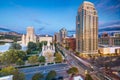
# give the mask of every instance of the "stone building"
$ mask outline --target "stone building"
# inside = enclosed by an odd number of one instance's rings
[[[53,37],[49,35],[40,35],[39,38],[39,42],[44,41],[49,41],[51,43],[53,41]]]
[[[48,39],[47,44],[48,45],[44,45],[43,43],[42,50],[39,56],[44,56],[46,58],[46,62],[49,63],[54,61],[54,57],[55,49],[54,45],[50,45],[50,41]]]
[[[36,42],[36,36],[34,32],[34,28],[32,27],[27,27],[27,34],[25,34],[27,35],[23,34],[22,39],[22,44],[25,45],[26,45],[30,42]]]

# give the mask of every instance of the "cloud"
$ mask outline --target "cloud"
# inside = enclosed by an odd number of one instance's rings
[[[0,26],[0,31],[6,31],[11,32],[12,30],[6,28],[2,28],[5,26]]]
[[[96,2],[97,6],[96,4],[96,8],[101,10],[102,9],[104,10],[102,11],[106,11],[115,12],[117,10],[119,10],[120,6],[119,2],[120,4],[120,0],[114,0],[116,1],[110,0],[100,0]],[[111,5],[111,3],[112,3],[112,4]]]
[[[106,22],[100,22],[99,24],[99,28],[112,26],[113,25],[120,25],[120,20],[113,20],[113,21],[105,23]]]
[[[37,30],[40,31],[41,31],[45,29],[45,27],[42,27]]]
[[[34,22],[41,25],[52,25],[48,23],[38,19],[32,19],[33,21]]]
[[[120,4],[116,4],[118,5],[113,5],[106,8],[108,10],[119,9],[120,8]]]
[[[100,0],[95,4],[97,4],[96,7],[98,8],[102,8],[106,6],[106,2],[107,3],[110,1],[108,0]]]
[[[120,21],[119,20],[117,21],[113,21],[100,25],[102,27],[99,27],[99,31],[100,33],[103,32],[120,32]]]

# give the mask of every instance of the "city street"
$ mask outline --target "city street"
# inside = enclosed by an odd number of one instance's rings
[[[57,77],[64,76],[62,77],[67,78],[68,77],[68,73],[67,75],[66,70],[68,70],[70,66],[67,66],[69,65],[62,63],[58,63],[60,64],[55,64],[43,66],[32,67],[19,69],[19,70],[25,74],[26,78],[26,80],[31,80],[33,75],[36,73],[40,73],[39,72],[45,75],[47,75],[48,72],[52,70],[55,70],[57,73]]]
[[[66,59],[67,59],[69,65],[78,67],[79,69],[80,75],[81,73],[84,77],[85,76],[85,72],[86,70],[91,73],[91,74],[94,79],[95,80],[113,80],[111,78],[102,73],[99,69],[100,68],[96,68],[98,67],[92,65],[89,63],[85,61],[80,58],[79,58],[69,51],[64,49],[63,47],[59,46],[58,46],[64,53],[66,55]]]

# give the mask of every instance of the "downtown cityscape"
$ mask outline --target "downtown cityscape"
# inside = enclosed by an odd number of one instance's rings
[[[120,0],[62,0],[0,0],[0,18],[1,16],[0,23],[0,80],[120,80]]]

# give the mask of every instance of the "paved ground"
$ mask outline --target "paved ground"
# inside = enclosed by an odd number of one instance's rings
[[[31,79],[34,74],[39,72],[45,75],[47,75],[48,72],[52,70],[55,70],[57,73],[58,78],[59,76],[63,76],[64,78],[68,77],[68,73],[67,75],[66,70],[70,69],[68,68],[70,67],[66,64],[62,63],[60,64],[56,64],[44,66],[40,66],[27,68],[18,69],[25,74],[26,80],[31,80]]]
[[[77,66],[79,69],[80,74],[84,76],[85,76],[85,70],[89,71],[91,74],[91,75],[94,79],[95,80],[112,80],[110,77],[106,76],[103,72],[98,69],[100,68],[95,67],[97,66],[92,65],[88,62],[85,61],[80,58],[79,58],[73,54],[73,53],[69,51],[64,49],[63,47],[59,46],[58,46],[66,55],[67,53],[66,57],[70,65]]]

